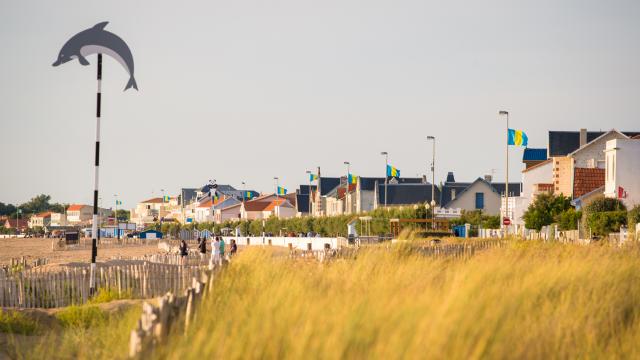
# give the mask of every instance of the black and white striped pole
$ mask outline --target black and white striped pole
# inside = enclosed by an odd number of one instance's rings
[[[124,90],[131,88],[138,89],[134,76],[134,61],[130,50],[126,43],[118,36],[110,32],[103,30],[109,22],[102,22],[75,35],[66,42],[60,51],[57,60],[51,65],[57,66],[77,58],[81,65],[90,65],[85,56],[93,54],[98,54],[97,75],[97,98],[96,121],[96,141],[95,145],[94,182],[92,228],[92,245],[90,271],[90,294],[94,294],[96,289],[96,267],[98,230],[99,215],[98,201],[99,183],[99,162],[101,106],[102,53],[108,54],[119,62],[131,76]]]
[[[97,74],[97,81],[96,126],[95,158],[94,171],[94,184],[93,205],[92,228],[92,246],[90,272],[90,294],[93,295],[96,289],[96,283],[95,279],[96,271],[97,246],[98,226],[98,216],[99,170],[100,137],[101,104],[101,90],[102,68],[102,54],[98,53]]]

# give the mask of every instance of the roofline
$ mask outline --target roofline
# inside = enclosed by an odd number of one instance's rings
[[[548,163],[553,161],[553,159],[552,158],[548,158],[548,159],[541,162],[537,164],[523,170],[522,169],[522,173],[524,173],[542,166],[547,164]]]
[[[589,142],[570,153],[565,156],[572,156],[576,153],[589,146],[602,138],[607,135],[613,132],[615,132],[623,136],[624,138],[629,139],[629,137],[616,129],[612,129],[608,131],[606,131],[601,135]]]

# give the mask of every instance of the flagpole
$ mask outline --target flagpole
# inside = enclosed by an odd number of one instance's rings
[[[116,229],[117,239],[120,240],[119,223],[117,215],[118,207],[118,203],[117,194],[114,195],[115,199],[115,215]]]
[[[509,148],[509,115],[508,111],[499,111],[499,115],[505,115],[506,117],[506,146],[506,172],[505,195],[505,218],[511,220],[509,216],[508,192],[509,186],[508,175],[509,177],[509,156],[508,152]],[[508,229],[509,225],[505,225],[506,234],[508,234]],[[503,223],[504,225],[504,218]]]
[[[96,288],[95,278],[96,274],[97,243],[98,223],[98,202],[99,180],[99,159],[100,137],[101,104],[101,89],[102,67],[102,54],[98,52],[97,73],[97,97],[96,120],[96,132],[95,155],[94,188],[93,205],[92,228],[92,246],[90,272],[90,295],[95,294]]]

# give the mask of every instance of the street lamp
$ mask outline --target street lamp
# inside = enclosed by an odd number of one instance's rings
[[[307,170],[306,173],[308,176],[309,181],[308,196],[308,211],[310,217],[312,213],[311,210],[311,188],[312,184],[311,175],[313,172],[309,170]]]
[[[116,229],[117,239],[120,240],[120,235],[119,226],[118,215],[117,210],[118,212],[118,195],[116,194],[114,194],[115,202],[115,215]]]
[[[506,120],[506,126],[507,130],[506,132],[507,136],[506,147],[506,171],[505,194],[505,218],[509,218],[509,214],[508,209],[509,211],[508,196],[509,192],[508,191],[509,183],[508,179],[509,169],[509,158],[508,154],[509,146],[508,136],[509,130],[509,112],[502,110],[497,114],[500,116],[505,116]],[[508,227],[507,229],[507,235],[508,233]],[[504,224],[504,218],[503,221]],[[504,225],[507,226],[509,225]]]
[[[384,151],[386,152],[381,152],[381,155],[385,156],[385,199],[384,204],[386,208],[387,205],[387,188],[388,178],[387,174],[388,164],[388,152]]]
[[[274,177],[275,185],[276,189],[275,187],[276,198],[279,198],[278,190],[279,184],[279,177]]]
[[[243,180],[241,183],[242,187],[241,192],[242,190],[242,201],[244,204],[245,200],[246,184]]]
[[[347,195],[349,187],[349,182],[350,166],[350,162],[348,161],[344,161],[345,166],[346,164],[347,169],[347,173],[345,189],[344,206],[344,213],[346,213],[347,201]]]
[[[434,136],[427,136],[427,140],[431,140],[433,142],[432,157],[431,169],[432,175],[432,195],[431,200],[432,220],[432,229],[435,229],[435,207],[436,203],[435,198],[435,146],[436,140]]]

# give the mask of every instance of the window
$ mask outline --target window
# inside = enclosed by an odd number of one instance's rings
[[[484,193],[478,192],[475,195],[475,208],[478,209],[483,209],[484,207]]]
[[[454,200],[456,196],[456,192],[455,189],[451,189],[451,200]]]

